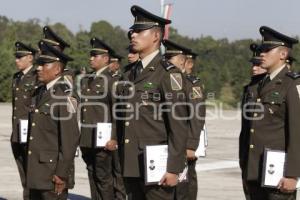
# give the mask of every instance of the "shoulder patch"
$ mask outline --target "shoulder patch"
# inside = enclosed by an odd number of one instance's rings
[[[300,77],[300,73],[294,72],[287,72],[286,75],[294,79],[296,79]]]
[[[183,89],[182,88],[182,74],[180,73],[170,73],[170,77],[171,85],[172,90],[176,90],[175,91]]]
[[[168,71],[173,68],[175,68],[175,66],[171,63],[165,59],[162,59],[161,62],[162,65],[166,71]]]
[[[204,98],[203,97],[203,93],[201,87],[192,87],[192,99]]]

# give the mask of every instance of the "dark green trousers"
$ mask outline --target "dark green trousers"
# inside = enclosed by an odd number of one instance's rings
[[[68,190],[64,190],[64,192],[59,195],[58,195],[53,191],[45,190],[41,190],[31,189],[29,190],[30,196],[30,200],[67,200],[68,194]]]

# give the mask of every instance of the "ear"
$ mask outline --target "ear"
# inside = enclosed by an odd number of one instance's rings
[[[286,60],[288,57],[288,51],[286,49],[282,49],[280,52],[280,60]]]

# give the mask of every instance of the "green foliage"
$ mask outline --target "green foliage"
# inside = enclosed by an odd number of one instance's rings
[[[250,64],[248,61],[251,56],[249,49],[250,44],[254,40],[246,39],[229,42],[226,38],[217,40],[209,36],[197,38],[191,38],[180,35],[176,29],[170,28],[170,40],[177,42],[192,49],[199,54],[195,64],[195,70],[205,85],[206,92],[214,93],[217,100],[233,106],[239,102],[243,86],[249,81],[250,75]],[[127,30],[123,30],[118,26],[114,27],[109,23],[105,21],[93,22],[89,31],[80,31],[74,35],[63,23],[57,23],[50,26],[71,45],[71,48],[67,48],[65,52],[69,55],[74,58],[74,61],[69,63],[68,67],[74,69],[78,69],[89,66],[89,61],[90,39],[93,37],[97,37],[103,40],[107,43],[119,54],[124,56],[122,64],[126,65],[127,49],[129,42],[127,36]],[[11,80],[12,76],[16,71],[14,61],[14,43],[18,40],[28,43],[37,48],[38,41],[43,37],[42,32],[42,26],[40,20],[36,19],[32,19],[24,22],[14,21],[3,16],[0,16],[0,101],[9,101],[11,97]],[[300,62],[300,45],[295,46],[293,56]],[[300,70],[298,62],[294,64],[296,70]]]

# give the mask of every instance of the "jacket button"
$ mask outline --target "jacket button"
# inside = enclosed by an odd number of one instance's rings
[[[129,109],[131,106],[130,104],[127,104],[126,107],[127,108]]]
[[[16,119],[16,116],[13,116],[13,119]]]
[[[28,154],[29,155],[33,154],[32,153],[29,149]]]
[[[250,149],[253,149],[254,147],[255,146],[251,144],[250,147]]]
[[[127,121],[126,123],[125,121],[125,126],[129,126],[130,123]]]
[[[258,103],[262,101],[261,100],[259,97],[257,100]]]
[[[125,139],[125,143],[127,144],[131,141],[129,139]]]
[[[15,100],[18,100],[18,97],[15,97]]]
[[[85,108],[82,110],[85,112],[88,110]]]
[[[32,126],[33,127],[36,125],[33,121]]]
[[[87,92],[91,91],[89,90],[91,89],[87,89]]]
[[[133,91],[133,87],[129,87],[129,91]]]
[[[16,88],[16,91],[20,90],[18,89],[20,88]]]
[[[37,109],[35,109],[35,113],[38,113],[40,111]]]
[[[30,140],[33,140],[33,138],[34,137],[30,136]]]
[[[253,116],[256,117],[259,115],[256,113],[255,112]]]
[[[250,132],[253,133],[255,132],[254,129],[250,129]]]
[[[53,160],[48,160],[51,162],[53,162]]]
[[[88,99],[85,99],[85,102],[88,102]]]
[[[17,107],[14,107],[14,110],[17,110]]]

